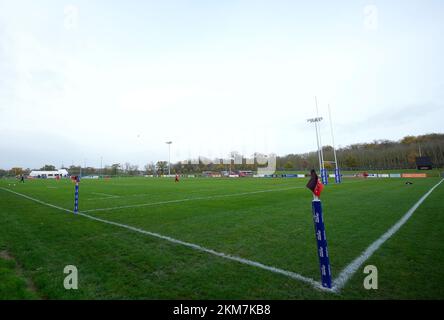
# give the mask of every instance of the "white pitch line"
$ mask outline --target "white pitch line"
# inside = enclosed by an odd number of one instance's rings
[[[116,195],[112,195],[104,193],[91,192],[91,194],[94,194],[108,197],[109,198],[115,198],[120,197]]]
[[[6,188],[0,187],[0,189],[18,195],[27,199],[41,204],[47,206],[57,209],[72,213],[74,211],[65,208],[59,207],[60,206],[50,204],[37,199],[31,197],[24,194],[19,193]]]
[[[358,257],[354,260],[342,270],[338,277],[334,280],[332,289],[334,292],[338,292],[344,287],[347,282],[353,275],[362,265],[362,264],[372,256],[374,252],[378,250],[384,242],[385,242],[399,230],[410,218],[417,209],[426,199],[444,180],[444,178],[434,186],[415,203],[400,220],[378,239],[374,242]]]
[[[314,279],[303,276],[297,273],[262,264],[258,262],[227,254],[203,247],[199,245],[183,241],[177,239],[141,229],[127,225],[91,216],[84,213],[80,212],[77,214],[86,218],[107,224],[123,228],[128,230],[158,238],[172,243],[177,244],[199,251],[203,252],[229,260],[235,261],[247,265],[252,266],[275,273],[283,275],[309,284],[315,288],[321,290],[331,292],[332,290],[323,287],[320,282],[314,280]],[[1,187],[0,189],[12,193],[43,205],[51,207],[66,212],[73,213],[72,210],[50,204],[45,202],[20,193]]]
[[[84,212],[109,211],[114,210],[141,207],[152,206],[156,205],[176,203],[183,202],[199,200],[215,199],[216,198],[231,197],[269,192],[282,191],[302,188],[306,188],[301,186],[296,186],[298,187],[293,187],[276,189],[272,189],[256,191],[240,193],[233,194],[217,195],[202,197],[189,198],[163,201],[148,203],[121,206],[105,208],[99,208],[86,210],[82,211]]]
[[[103,196],[105,197],[93,198],[84,199],[87,201],[101,200],[105,200],[117,198],[121,198],[121,196],[107,194],[105,193],[101,193],[91,192],[91,194],[100,195],[98,196]]]

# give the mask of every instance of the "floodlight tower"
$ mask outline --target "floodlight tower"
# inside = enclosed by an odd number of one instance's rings
[[[334,157],[335,164],[336,168],[339,168],[339,164],[338,164],[336,151],[335,144],[334,134],[332,121],[330,105],[328,104],[329,119],[330,123],[331,134],[333,147]]]
[[[170,166],[170,154],[172,141],[167,141],[166,144],[168,144],[169,153],[168,164],[168,174],[171,175]]]
[[[321,117],[317,117],[313,118],[307,119],[308,122],[313,123],[315,124],[316,136],[317,145],[318,149],[319,167],[319,172],[322,172],[323,166],[323,162],[321,153],[319,137],[318,130],[318,122],[322,121],[324,119]]]
[[[319,133],[319,147],[322,165],[322,169],[325,169],[324,163],[323,150],[322,142],[321,138],[321,134],[320,123],[318,127],[317,125],[317,129]],[[318,107],[317,98],[315,95],[316,116],[318,118],[319,118],[319,114]],[[321,120],[323,119],[321,118],[320,118]]]

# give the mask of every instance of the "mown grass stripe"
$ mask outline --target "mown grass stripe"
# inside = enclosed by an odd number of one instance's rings
[[[122,228],[139,233],[147,235],[164,240],[172,243],[181,245],[199,251],[247,265],[252,266],[275,273],[283,275],[287,277],[301,281],[309,284],[315,288],[323,290],[329,290],[322,287],[321,283],[297,273],[262,264],[258,262],[209,249],[196,244],[179,240],[174,238],[127,225],[91,216],[83,212],[79,212],[78,215],[86,218]],[[0,187],[3,190],[25,198],[27,199],[52,208],[71,213],[73,212],[71,210],[51,204],[11,190],[6,188]]]
[[[339,292],[353,275],[362,265],[365,261],[369,259],[381,246],[384,243],[389,239],[410,219],[413,214],[418,208],[427,198],[444,180],[443,178],[435,185],[414,204],[399,221],[395,224],[385,233],[381,237],[375,241],[359,256],[343,269],[339,275],[334,281],[332,291]]]

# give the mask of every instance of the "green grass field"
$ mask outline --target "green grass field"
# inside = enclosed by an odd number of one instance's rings
[[[145,234],[67,212],[45,204],[73,210],[74,184],[67,180],[28,180],[23,185],[14,180],[0,180],[0,253],[0,299],[27,299],[409,299],[444,299],[444,244],[442,240],[444,227],[444,183],[437,187],[400,230],[389,239],[353,275],[340,292],[335,293],[322,291],[305,282]],[[183,179],[178,183],[166,178],[116,178],[107,180],[82,180],[80,187],[80,211],[90,216],[152,232],[219,252],[299,274],[318,281],[320,277],[311,209],[311,194],[305,187],[306,179]],[[405,179],[346,179],[342,185],[326,185],[322,197],[333,278],[400,219],[426,192],[439,182],[441,178],[413,179],[413,185],[405,185]],[[65,265],[76,265],[79,273],[79,290],[66,290],[63,286]],[[378,268],[379,286],[378,290],[365,290],[363,267],[370,264]],[[35,202],[22,194],[45,203]]]

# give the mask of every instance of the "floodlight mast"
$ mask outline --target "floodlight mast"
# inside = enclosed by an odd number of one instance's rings
[[[319,143],[320,147],[319,147],[321,159],[322,166],[320,167],[323,169],[325,169],[324,162],[323,152],[323,148],[321,138],[321,136],[320,123],[318,127],[317,125],[316,128],[319,132]],[[315,95],[316,116],[318,118],[319,118],[319,114],[318,107],[317,98]],[[322,121],[322,118],[321,119]]]
[[[330,105],[328,103],[328,107],[329,117],[330,125],[332,140],[334,156],[334,159],[336,168],[339,168],[339,164],[338,163],[336,151],[335,144],[334,134],[332,121]]]
[[[172,141],[169,141],[165,143],[168,144],[169,152],[168,163],[168,175],[171,175],[171,171],[170,168],[171,170],[170,156],[171,152],[170,151],[171,151],[171,147]]]
[[[317,118],[313,118],[307,119],[308,122],[313,123],[315,124],[316,134],[316,138],[318,150],[319,166],[319,171],[320,173],[323,171],[321,171],[323,167],[323,162],[321,157],[320,146],[319,136],[318,132],[317,123],[321,121],[322,121],[323,118],[321,117],[315,117]]]

